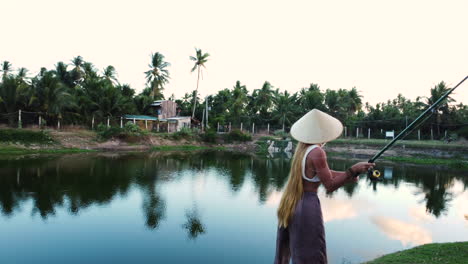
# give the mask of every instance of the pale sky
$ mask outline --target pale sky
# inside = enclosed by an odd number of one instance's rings
[[[195,46],[211,54],[199,90],[202,96],[233,86],[238,79],[251,91],[260,88],[266,79],[279,89],[295,92],[312,83],[318,83],[323,90],[356,87],[364,97],[363,101],[373,104],[395,98],[399,92],[411,99],[429,94],[429,88],[443,80],[453,86],[468,74],[468,1],[397,0],[387,1],[372,0],[314,1],[243,1],[200,0],[194,1],[148,1],[138,0],[126,1],[82,0],[78,1],[58,0],[24,1],[0,0],[0,10],[2,24],[0,44],[0,61],[9,60],[15,68],[26,67],[35,75],[42,66],[51,69],[59,60],[69,63],[73,57],[80,55],[100,69],[112,64],[116,69],[120,83],[128,83],[139,92],[143,89],[145,80],[143,72],[147,70],[151,52],[161,52],[171,64],[170,71],[171,79],[164,93],[168,98],[173,92],[178,98],[196,88],[196,74],[189,71],[193,65],[188,56],[195,54]],[[468,82],[451,97],[468,105]]]

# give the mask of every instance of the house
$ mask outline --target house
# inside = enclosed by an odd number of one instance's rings
[[[172,101],[168,100],[156,100],[151,105],[153,115],[157,117],[158,121],[158,126],[157,131],[162,131],[173,132],[180,131],[184,127],[191,127],[191,116],[179,116],[180,111],[179,111],[176,103]]]
[[[159,101],[155,101],[150,105],[153,110],[152,111],[153,115],[154,115],[159,119],[164,119],[177,116],[177,105],[175,102],[168,100],[157,100]]]

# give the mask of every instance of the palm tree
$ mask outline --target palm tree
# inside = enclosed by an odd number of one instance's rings
[[[169,78],[169,73],[166,68],[171,64],[163,60],[165,56],[158,52],[151,55],[151,63],[147,66],[151,69],[145,72],[147,81],[147,84],[149,84],[151,89],[151,96],[156,100],[165,98],[164,97],[161,91],[165,88],[162,86],[168,82]]]
[[[32,105],[34,108],[43,112],[49,117],[58,118],[62,114],[65,108],[73,108],[75,105],[73,98],[68,92],[66,87],[61,81],[55,74],[55,71],[46,71],[39,77],[35,77],[32,82],[31,96],[30,98],[29,105]]]
[[[9,61],[4,61],[2,64],[1,70],[3,73],[3,78],[5,78],[8,74],[9,72],[13,70],[12,65]]]
[[[114,66],[110,65],[105,68],[104,67],[103,74],[104,78],[110,82],[114,85],[117,85],[118,83],[116,71]]]
[[[28,86],[23,82],[18,77],[10,75],[4,75],[2,83],[0,83],[0,111],[7,113],[12,113],[18,110],[18,105],[20,102],[20,98],[23,93]],[[14,120],[15,116],[11,114],[8,117],[10,125],[13,125]]]
[[[240,123],[241,119],[244,115],[246,108],[247,96],[248,92],[246,86],[241,84],[238,80],[233,88],[232,93],[230,100],[230,114],[231,120],[235,122],[236,123]]]
[[[80,56],[78,56],[72,59],[72,64],[74,67],[71,72],[72,80],[75,85],[83,81],[85,74],[85,73],[83,69],[84,62],[82,57]]]
[[[198,70],[197,84],[194,97],[194,101],[192,114],[192,118],[194,118],[195,113],[196,103],[195,99],[197,98],[198,89],[201,70],[201,66],[202,67],[206,68],[205,63],[208,61],[209,53],[203,53],[201,49],[196,49],[196,56],[190,56],[190,60],[194,61],[195,63],[191,71],[192,72],[196,70]]]
[[[451,89],[445,85],[447,84],[443,81],[442,81],[436,85],[430,90],[431,96],[427,98],[427,107],[431,106],[432,105],[440,98]],[[449,111],[449,107],[448,103],[455,102],[455,100],[449,96],[447,98],[442,101],[439,105],[433,112],[436,116],[436,120],[438,132],[438,136],[440,136],[440,124],[442,119],[442,115],[447,115]]]
[[[285,129],[285,125],[288,124],[288,125],[295,121],[297,108],[296,102],[297,100],[297,94],[290,95],[286,90],[281,94],[277,88],[274,94],[273,100],[275,107],[273,114],[273,118],[282,122],[283,132]]]

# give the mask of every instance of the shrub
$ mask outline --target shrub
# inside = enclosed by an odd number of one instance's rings
[[[14,142],[30,144],[33,143],[43,144],[47,144],[54,143],[53,138],[45,131],[35,131],[19,129],[0,129],[0,142]]]
[[[194,131],[191,130],[193,129],[186,127],[184,127],[180,129],[182,130],[172,133],[171,137],[174,139],[178,140],[181,139],[192,139],[195,135]]]
[[[289,135],[288,133],[282,130],[276,130],[275,132],[274,130],[274,135],[280,137],[284,139],[286,139]]]
[[[241,131],[236,129],[234,130],[225,135],[225,139],[227,142],[238,141],[242,142],[251,141],[252,139],[251,135],[246,133],[244,133]]]
[[[136,134],[143,133],[143,130],[137,125],[130,121],[124,125],[123,129],[125,133],[129,133]]]
[[[216,131],[212,130],[208,130],[204,132],[206,133],[201,134],[201,138],[204,142],[215,143],[216,143],[217,138],[217,134]]]
[[[457,133],[459,137],[464,137],[462,138],[468,139],[468,126],[465,126],[461,128],[457,131]]]

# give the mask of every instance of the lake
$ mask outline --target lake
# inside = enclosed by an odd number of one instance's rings
[[[219,151],[202,152],[162,152],[126,154],[96,153],[57,155],[0,156],[0,263],[273,263],[277,224],[276,212],[287,178],[290,160],[286,157],[268,158],[245,154]],[[328,253],[330,263],[359,263],[381,255],[427,243],[461,241],[468,241],[468,171],[450,170],[440,167],[377,163],[386,180],[374,184],[364,177],[358,182],[328,195],[322,187],[319,193],[324,216]],[[355,162],[331,157],[329,163],[333,170],[343,170]]]

